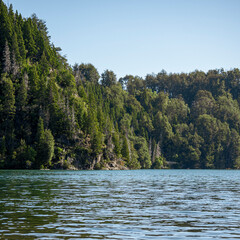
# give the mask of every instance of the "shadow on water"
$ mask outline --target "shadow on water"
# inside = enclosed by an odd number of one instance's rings
[[[52,189],[56,188],[56,183],[49,181],[43,174],[36,171],[27,172],[25,171],[0,171],[0,233],[3,239],[17,239],[21,236],[24,236],[24,239],[32,239],[38,234],[46,232],[44,226],[48,224],[56,223],[58,217],[57,212],[52,211],[50,206],[51,200],[55,198],[56,194]],[[54,232],[55,230],[48,229],[50,230],[47,232]]]

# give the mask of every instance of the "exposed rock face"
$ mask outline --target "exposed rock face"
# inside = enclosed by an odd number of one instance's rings
[[[114,153],[109,151],[104,154],[102,153],[97,156],[93,157],[89,153],[86,149],[79,149],[75,150],[75,156],[73,156],[73,149],[66,149],[68,148],[62,150],[60,157],[59,155],[59,160],[54,162],[52,169],[56,169],[77,170],[125,170],[129,169],[125,166],[125,161],[120,158],[117,158],[115,154]]]
[[[122,160],[117,160],[113,162],[111,162],[108,164],[107,165],[104,169],[109,170],[127,170],[128,168],[126,166],[122,165]]]

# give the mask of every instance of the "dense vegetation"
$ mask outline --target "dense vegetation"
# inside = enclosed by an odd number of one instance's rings
[[[188,74],[168,74],[164,71],[154,74],[147,75],[145,79],[136,76],[128,75],[117,80],[113,71],[107,70],[100,76],[96,68],[90,64],[76,64],[72,67],[68,65],[67,60],[58,53],[61,49],[56,47],[51,43],[45,22],[39,19],[34,15],[30,18],[23,18],[18,12],[14,13],[11,5],[8,9],[5,4],[0,0],[0,58],[1,62],[0,73],[0,168],[35,169],[43,168],[68,169],[74,168],[81,169],[126,168],[134,169],[143,168],[163,168],[167,167],[184,168],[240,168],[240,162],[240,99],[239,95],[240,87],[240,69],[234,69],[230,71],[218,70],[212,70],[207,72],[195,71]]]

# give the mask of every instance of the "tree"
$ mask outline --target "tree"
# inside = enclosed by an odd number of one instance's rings
[[[28,18],[27,21],[24,22],[23,29],[23,34],[25,42],[25,46],[27,51],[27,57],[31,58],[31,59],[35,60],[37,55],[38,49],[34,40],[33,25],[32,19]]]
[[[231,141],[229,147],[229,153],[228,155],[226,167],[229,168],[234,168],[239,169],[240,167],[240,137],[236,130],[234,129],[232,129],[231,134]]]
[[[34,163],[36,155],[36,151],[31,146],[27,146],[25,140],[21,139],[19,147],[16,150],[16,157],[14,165],[15,168],[20,169],[31,168],[32,164]]]
[[[95,131],[91,137],[92,138],[91,141],[91,146],[94,154],[97,155],[101,153],[102,145],[102,136],[101,132],[95,130]]]
[[[152,166],[153,169],[160,169],[164,167],[164,163],[165,161],[164,157],[160,156],[157,158],[156,157],[154,164]]]
[[[138,161],[140,162],[141,166],[143,169],[147,169],[151,167],[151,162],[150,155],[148,151],[148,147],[146,139],[142,137],[135,137],[134,142],[134,147],[137,151],[138,155]]]
[[[38,144],[40,141],[42,137],[43,139],[44,131],[44,125],[43,120],[40,116],[38,122],[37,126],[36,141]]]
[[[77,84],[79,84],[79,81],[86,82],[98,83],[100,76],[96,68],[91,64],[80,64],[82,65],[75,64],[73,68],[74,74]]]
[[[215,100],[212,95],[211,92],[204,90],[199,90],[196,95],[192,104],[191,113],[191,114],[193,117],[197,117],[204,114],[208,114],[209,115],[214,113],[215,107]]]
[[[185,104],[184,100],[175,98],[171,98],[173,99],[170,99],[166,108],[166,114],[168,118],[168,121],[172,124],[174,124],[186,122],[188,115],[190,112],[190,110],[187,104]]]
[[[23,76],[24,77],[22,77],[18,91],[18,93],[16,97],[16,104],[19,110],[21,110],[26,106],[27,102],[27,96],[28,80],[28,76],[25,72]]]
[[[127,82],[127,89],[129,93],[129,94],[134,95],[138,94],[140,91],[144,90],[145,86],[144,85],[143,79],[137,76],[134,77],[130,75],[131,76],[127,75],[129,76],[125,76],[129,78]]]
[[[161,142],[166,139],[170,139],[173,136],[172,127],[168,120],[167,116],[163,115],[160,111],[155,115],[153,122],[153,126],[154,125],[156,139]]]
[[[103,74],[101,76],[102,79],[101,82],[104,87],[110,87],[116,84],[117,82],[116,76],[113,71],[107,70],[105,70]]]
[[[123,139],[122,148],[121,152],[123,159],[127,162],[129,162],[130,159],[129,148],[128,140],[126,136],[124,136]]]
[[[37,143],[37,154],[35,163],[35,167],[38,168],[45,168],[51,166],[51,161],[53,157],[54,151],[54,138],[50,130],[48,129],[44,130],[44,132],[42,132],[42,130],[41,123],[39,123],[40,134],[39,138],[40,137],[39,141]]]
[[[17,35],[17,39],[18,43],[19,52],[21,59],[22,62],[24,62],[26,58],[26,50],[24,41],[23,36],[23,34],[20,26],[18,24],[16,30]],[[17,58],[18,61],[18,54],[16,58]]]
[[[6,75],[2,75],[2,77],[0,80],[0,131],[0,135],[5,136],[6,138],[6,145],[8,152],[11,152],[13,147],[14,141],[13,143],[14,135],[14,127],[13,122],[15,115],[16,110],[15,103],[15,89],[11,80],[11,79],[6,77]]]
[[[12,52],[14,53],[16,60],[18,63],[21,62],[21,57],[19,49],[18,42],[17,34],[15,31],[12,38]]]
[[[113,138],[114,147],[114,151],[118,158],[120,156],[121,152],[121,148],[119,138],[119,136],[117,132],[114,132],[113,135],[112,140]]]
[[[12,27],[12,23],[10,18],[8,14],[8,10],[6,5],[5,5],[3,1],[0,1],[0,36],[0,59],[4,58],[2,54],[6,46],[6,42],[9,42],[11,39],[13,29]]]

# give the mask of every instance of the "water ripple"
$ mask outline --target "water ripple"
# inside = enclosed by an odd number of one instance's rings
[[[0,171],[0,233],[1,239],[104,239],[207,239],[240,239],[240,171],[180,170],[139,170],[136,171]]]

